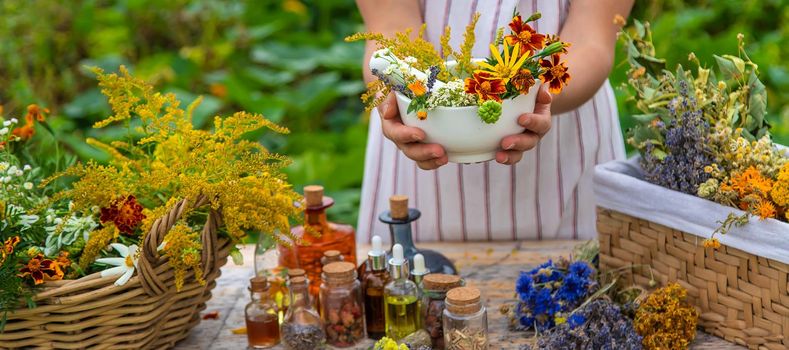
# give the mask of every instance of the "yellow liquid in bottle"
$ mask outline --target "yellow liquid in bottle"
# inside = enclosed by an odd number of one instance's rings
[[[404,294],[404,296],[385,296],[385,310],[386,336],[395,340],[399,340],[417,331],[419,326],[419,322],[418,297]]]

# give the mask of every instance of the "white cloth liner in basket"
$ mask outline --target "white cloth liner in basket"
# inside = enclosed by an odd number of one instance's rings
[[[698,236],[699,246],[719,226],[718,222],[725,219],[729,213],[735,212],[739,215],[743,212],[735,208],[722,205],[699,197],[668,189],[643,180],[643,172],[639,165],[639,157],[634,157],[624,161],[613,161],[598,165],[595,169],[594,177],[597,206],[616,211]],[[753,254],[789,264],[789,224],[774,219],[760,220],[756,216],[751,222],[740,228],[734,228],[725,235],[717,235],[721,243]]]

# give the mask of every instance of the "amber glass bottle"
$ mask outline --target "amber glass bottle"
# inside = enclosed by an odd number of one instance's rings
[[[338,250],[344,257],[345,261],[356,264],[356,252],[355,231],[352,226],[328,222],[325,210],[334,204],[333,198],[323,196],[323,186],[306,186],[304,190],[305,200],[305,216],[304,225],[294,227],[291,232],[297,237],[301,238],[305,244],[296,244],[292,247],[280,246],[280,265],[289,268],[301,268],[305,270],[310,283],[310,292],[313,297],[317,298],[320,286],[322,266],[321,259],[327,250]]]
[[[369,338],[378,340],[386,335],[386,327],[384,293],[384,289],[387,283],[391,280],[389,273],[386,268],[386,253],[382,248],[382,244],[380,236],[375,235],[372,239],[372,249],[368,252],[367,266],[365,273],[361,278],[362,290],[365,300],[365,309],[367,332]]]
[[[272,347],[276,345],[280,342],[280,330],[277,305],[270,295],[270,286],[266,277],[254,277],[250,281],[251,302],[245,307],[245,315],[248,339],[250,349],[264,349]]]

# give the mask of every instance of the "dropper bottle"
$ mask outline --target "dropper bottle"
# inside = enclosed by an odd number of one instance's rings
[[[425,263],[425,259],[423,255],[419,253],[416,253],[413,258],[414,263],[414,267],[410,275],[411,280],[418,286],[421,286],[422,281],[424,277],[430,273],[430,272],[426,267]]]
[[[418,290],[416,284],[409,279],[409,267],[408,262],[404,257],[403,246],[399,244],[395,244],[392,249],[392,257],[389,261],[389,273],[392,280],[386,285],[384,294],[386,327],[386,336],[397,341],[415,332],[419,329],[419,313]]]
[[[385,336],[386,330],[384,293],[384,289],[391,279],[389,273],[386,268],[386,252],[382,247],[382,241],[380,236],[376,235],[372,237],[372,249],[368,252],[367,267],[361,280],[362,292],[365,298],[365,309],[368,337],[372,339],[379,339]]]

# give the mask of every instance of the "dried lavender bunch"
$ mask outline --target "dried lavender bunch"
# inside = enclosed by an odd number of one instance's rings
[[[652,140],[646,142],[646,147],[641,163],[644,170],[646,180],[662,186],[686,193],[695,195],[700,185],[709,179],[710,175],[703,169],[713,163],[710,139],[710,127],[697,103],[696,98],[692,96],[687,82],[683,80],[678,83],[678,95],[668,103],[668,125],[663,121],[657,121],[652,126],[665,136],[661,146]]]
[[[636,333],[631,320],[625,317],[617,305],[606,299],[597,299],[578,310],[569,318],[567,322],[557,326],[539,338],[534,348],[538,349],[577,350],[642,350],[642,337]],[[533,350],[528,345],[521,350]]]

